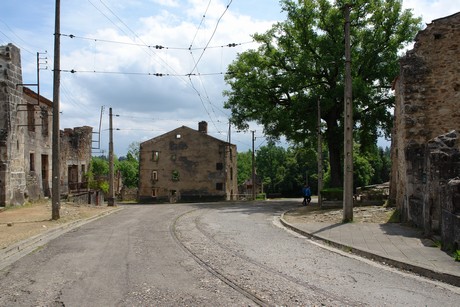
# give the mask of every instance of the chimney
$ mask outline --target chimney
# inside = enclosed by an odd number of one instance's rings
[[[207,132],[207,127],[208,125],[206,121],[202,121],[198,123],[198,131],[203,133],[207,134],[208,130]]]

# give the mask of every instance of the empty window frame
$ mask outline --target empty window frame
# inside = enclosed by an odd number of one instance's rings
[[[221,191],[223,190],[223,183],[219,182],[217,183],[216,184],[216,190]]]
[[[158,181],[158,172],[157,170],[153,170],[151,176],[151,180],[154,181]]]
[[[153,151],[152,154],[152,161],[157,162],[159,159],[159,151]]]
[[[216,170],[223,170],[223,163],[219,162],[220,163],[216,163]]]
[[[36,171],[35,170],[35,158],[34,153],[30,153],[29,160],[30,158],[29,165],[30,166],[29,169],[32,172]]]

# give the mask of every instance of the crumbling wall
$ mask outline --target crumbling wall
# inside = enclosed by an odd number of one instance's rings
[[[25,103],[22,94],[22,88],[16,86],[23,83],[21,67],[20,50],[12,44],[4,46],[0,46],[0,206],[22,204],[27,196],[26,189],[26,183],[24,153],[24,131],[25,127],[20,125],[25,122],[25,112],[18,112],[18,106]]]
[[[86,126],[81,127],[76,127],[73,129],[67,128],[63,131],[60,131],[60,149],[61,153],[60,158],[60,169],[61,194],[67,194],[72,190],[81,190],[87,188],[85,174],[88,172],[91,160],[92,136],[92,127]],[[77,172],[76,174],[72,174],[72,172]]]
[[[460,131],[453,131],[449,133],[431,140],[427,145],[427,161],[426,166],[429,176],[427,184],[425,206],[425,217],[426,233],[437,229],[441,234],[444,249],[457,249],[460,245]]]
[[[446,192],[447,182],[460,175],[455,152],[458,148],[458,142],[452,140],[456,138],[460,130],[460,57],[460,12],[447,17],[435,20],[416,36],[414,48],[400,59],[400,74],[395,83],[396,105],[392,144],[392,173],[390,198],[401,212],[402,219],[424,229],[426,233],[440,233],[452,225],[443,215],[444,200],[442,193]]]

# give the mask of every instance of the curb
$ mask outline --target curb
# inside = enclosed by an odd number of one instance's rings
[[[346,250],[346,251],[370,260],[379,262],[383,262],[396,268],[411,272],[425,277],[443,282],[455,286],[460,287],[460,276],[450,274],[441,272],[407,263],[397,260],[378,255],[368,251],[353,247],[315,235],[299,229],[290,224],[283,219],[286,212],[284,212],[279,219],[282,225],[299,234],[308,238],[318,240],[326,244],[342,250]]]
[[[42,233],[21,241],[15,243],[0,251],[0,270],[3,270],[7,266],[11,264],[52,240],[68,232],[85,224],[106,216],[124,209],[123,207],[119,207],[116,209],[107,211],[91,217],[66,223],[60,226],[48,230]]]

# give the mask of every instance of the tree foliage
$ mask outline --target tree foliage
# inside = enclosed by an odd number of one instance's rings
[[[252,178],[252,153],[249,149],[247,152],[244,152],[238,153],[237,160],[237,175],[238,185],[242,184],[247,180],[251,178]]]
[[[303,185],[308,182],[311,187],[313,193],[317,195],[317,157],[314,149],[306,146],[293,146],[286,148],[276,146],[273,142],[269,142],[268,145],[260,147],[257,151],[255,157],[256,171],[258,176],[262,179],[264,186],[264,192],[268,194],[274,193],[283,195],[285,197],[299,197]],[[374,150],[367,152],[361,153],[359,144],[355,144],[354,167],[354,188],[369,185],[382,183],[388,181],[390,170],[390,156],[389,149],[378,148],[375,145]],[[238,183],[241,184],[252,176],[252,151],[238,154]],[[325,167],[325,188],[331,187],[330,180],[330,170],[327,159],[324,159],[323,163]]]
[[[132,188],[134,187],[138,187],[139,177],[139,161],[129,152],[128,151],[127,157],[121,161],[119,161],[119,165],[118,168],[121,174],[123,183],[124,186]]]
[[[139,164],[138,157],[139,152],[137,149],[136,142],[133,142],[130,146],[126,157],[119,157],[121,158],[114,157],[114,173],[116,174],[120,172],[122,180],[124,186],[131,187],[137,187],[139,179]],[[88,174],[88,178],[91,188],[96,189],[100,189],[108,193],[109,180],[108,182],[109,172],[109,163],[108,158],[104,156],[92,157],[91,165]]]
[[[316,136],[317,102],[321,103],[321,118],[325,123],[325,138],[328,148],[330,168],[330,182],[332,186],[341,186],[342,182],[343,124],[344,68],[343,6],[345,1],[313,0],[294,1],[281,0],[282,10],[287,13],[287,20],[274,25],[266,33],[254,35],[255,41],[259,43],[259,48],[240,53],[234,62],[230,64],[225,79],[231,89],[223,93],[228,99],[225,105],[232,113],[232,122],[240,129],[247,129],[249,121],[256,121],[264,127],[265,134],[273,139],[284,136],[294,144],[314,144]],[[390,92],[392,82],[399,72],[398,51],[407,43],[411,41],[420,27],[421,18],[414,18],[409,10],[403,11],[401,0],[353,0],[351,15],[353,100],[356,141],[360,143],[363,151],[374,146],[380,132],[389,136],[392,118],[389,109],[395,101]]]

